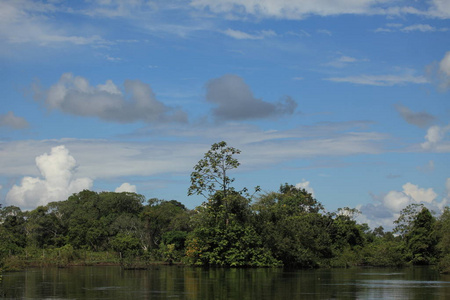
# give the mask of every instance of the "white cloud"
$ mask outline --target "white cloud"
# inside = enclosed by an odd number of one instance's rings
[[[241,18],[245,19],[251,16],[258,18],[291,19],[297,20],[306,18],[312,15],[327,16],[347,14],[362,15],[377,15],[398,16],[410,14],[428,17],[450,18],[450,3],[446,0],[432,0],[427,2],[428,6],[423,8],[415,7],[413,2],[408,2],[408,6],[395,6],[400,2],[396,1],[376,0],[299,0],[295,1],[289,0],[223,0],[219,1],[213,0],[192,0],[191,5],[199,9],[207,10],[217,14],[222,14],[231,19]]]
[[[443,59],[441,60],[439,64],[439,68],[440,72],[441,72],[447,76],[450,76],[450,51],[447,51]]]
[[[9,127],[15,129],[23,129],[28,127],[29,125],[27,121],[24,118],[16,116],[15,115],[12,111],[11,111],[6,114],[0,115],[0,127]]]
[[[430,0],[431,6],[428,12],[429,15],[432,16],[442,18],[450,18],[450,2],[447,0]]]
[[[342,68],[354,63],[361,62],[366,62],[369,60],[367,59],[359,59],[352,57],[343,55],[339,57],[330,62],[325,64],[326,66],[330,66],[338,68]]]
[[[0,141],[0,176],[22,176],[26,174],[38,176],[33,159],[50,148],[62,144],[69,148],[72,155],[76,157],[78,164],[77,175],[94,179],[101,178],[111,178],[127,176],[151,176],[165,174],[189,174],[195,164],[210,147],[212,143],[223,140],[241,150],[242,169],[256,169],[265,167],[276,163],[305,158],[327,156],[341,156],[361,154],[373,154],[385,152],[383,144],[389,137],[380,133],[364,130],[371,123],[363,122],[349,122],[335,123],[331,122],[285,130],[263,130],[253,125],[234,123],[228,123],[217,126],[209,124],[203,124],[187,126],[150,126],[149,133],[141,130],[135,134],[142,136],[152,135],[156,129],[160,135],[173,137],[172,141],[152,140],[145,142],[123,142],[91,139],[87,140],[77,139],[45,140]]]
[[[328,30],[324,29],[318,29],[317,32],[318,33],[330,36],[332,36],[332,32]]]
[[[446,195],[447,201],[450,201],[450,178],[447,178],[446,181],[446,185],[447,197]]]
[[[58,43],[66,43],[78,45],[95,44],[105,44],[107,42],[97,35],[86,36],[74,34],[64,30],[61,24],[56,25],[52,23],[52,14],[64,11],[64,9],[50,2],[45,3],[36,1],[25,0],[17,1],[0,1],[0,37],[5,41],[11,43],[34,43],[41,46]]]
[[[277,35],[274,31],[270,30],[265,30],[252,34],[247,33],[242,31],[230,29],[228,29],[223,32],[226,35],[236,39],[243,40],[247,39],[250,40],[258,40],[263,39],[267,37],[274,37]]]
[[[124,82],[125,96],[120,90],[111,80],[107,80],[105,84],[102,84],[95,87],[90,85],[87,79],[80,76],[74,76],[70,73],[66,73],[61,76],[59,81],[44,92],[38,89],[35,93],[35,98],[39,101],[43,102],[50,109],[57,109],[67,113],[82,116],[93,117],[97,117],[103,120],[122,123],[129,123],[139,121],[150,122],[187,122],[187,116],[183,111],[169,107],[158,101],[150,86],[138,80],[127,80]]]
[[[315,197],[314,189],[311,187],[310,182],[311,181],[307,181],[304,179],[303,178],[302,182],[296,184],[295,187],[297,188],[304,189],[314,197]]]
[[[435,125],[437,126],[432,126],[428,129],[425,137],[426,141],[420,145],[425,150],[440,152],[446,152],[450,151],[450,141],[446,140],[446,135],[449,130],[450,132],[450,125],[443,127]]]
[[[408,182],[402,186],[402,191],[391,190],[385,195],[381,197],[374,197],[374,203],[370,203],[359,207],[362,213],[360,221],[368,223],[371,228],[374,228],[380,226],[390,229],[394,226],[393,222],[398,218],[402,209],[411,204],[422,204],[431,210],[438,213],[443,211],[444,207],[448,204],[448,195],[443,195],[442,200],[438,200],[438,194],[431,188],[422,188],[417,185]],[[450,178],[446,180],[447,192],[450,192]]]
[[[444,32],[449,31],[449,28],[445,27],[441,28],[434,27],[428,24],[415,24],[407,26],[403,26],[402,24],[386,24],[386,27],[377,28],[374,32],[401,32],[405,33],[418,32]]]
[[[442,59],[438,62],[436,61],[427,66],[427,72],[431,79],[435,81],[443,91],[450,87],[450,51],[447,51]]]
[[[401,29],[401,31],[408,32],[414,31],[427,32],[431,32],[436,31],[436,28],[431,26],[428,24],[414,24],[416,25],[407,26]]]
[[[302,0],[298,1],[286,0],[225,0],[221,1],[209,0],[194,0],[190,3],[195,7],[202,9],[208,9],[213,12],[235,17],[242,17],[246,15],[251,15],[255,17],[285,19],[302,19],[310,15],[326,16],[344,14],[371,14],[377,12],[376,5],[381,2],[378,0],[362,0],[358,1],[350,0]]]
[[[351,83],[361,85],[386,86],[390,86],[410,84],[424,84],[429,82],[424,76],[417,76],[410,74],[405,74],[403,75],[364,75],[343,77],[339,77],[325,78],[325,80],[336,82]]]
[[[122,192],[127,192],[136,193],[137,191],[137,189],[135,185],[131,185],[130,183],[126,183],[126,182],[122,184],[122,185],[115,189],[115,192],[119,193]]]
[[[42,177],[24,177],[21,181],[20,185],[14,185],[7,194],[6,198],[6,202],[11,205],[15,205],[25,209],[32,209],[40,205],[45,205],[51,202],[65,200],[72,194],[92,187],[92,180],[89,178],[74,178],[76,167],[77,165],[75,159],[70,155],[68,150],[63,146],[52,147],[50,155],[46,153],[37,157],[35,161],[36,165]]]

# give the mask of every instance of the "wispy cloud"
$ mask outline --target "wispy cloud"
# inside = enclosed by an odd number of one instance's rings
[[[355,76],[339,77],[335,77],[325,78],[325,80],[342,83],[350,83],[360,85],[387,86],[390,86],[412,84],[424,84],[429,83],[425,76],[416,76],[409,74],[404,75],[363,75]]]
[[[403,26],[402,24],[387,24],[386,27],[381,27],[376,29],[375,32],[402,32],[406,33],[419,32],[425,33],[426,32],[445,32],[450,30],[449,28],[445,27],[439,28],[432,26],[428,24],[415,24],[407,26]]]
[[[230,37],[240,40],[247,40],[245,39],[252,40],[258,40],[263,39],[269,37],[274,37],[278,35],[273,31],[271,30],[265,30],[257,32],[252,34],[237,30],[230,29],[226,29],[228,30],[223,31],[224,34]]]
[[[330,66],[338,68],[342,68],[348,66],[348,65],[357,63],[362,62],[366,62],[370,60],[366,59],[360,59],[348,56],[342,55],[341,56],[323,65],[328,66]]]
[[[385,152],[383,144],[389,139],[385,134],[364,130],[366,123],[354,122],[319,124],[312,126],[305,126],[288,130],[263,130],[255,126],[235,123],[222,124],[218,126],[201,124],[197,125],[158,127],[158,136],[172,136],[171,141],[154,139],[147,142],[120,141],[88,139],[26,140],[18,141],[0,142],[0,155],[4,158],[1,162],[0,175],[15,176],[30,174],[37,176],[34,158],[54,147],[64,145],[77,160],[77,175],[81,177],[98,178],[111,178],[127,176],[149,176],[165,174],[189,174],[192,167],[209,148],[211,144],[219,140],[226,140],[229,144],[242,150],[242,161],[246,168],[257,169],[276,163],[305,158],[329,156],[343,156],[361,154],[373,154]],[[153,126],[148,138],[154,130]]]
[[[39,45],[46,45],[66,43],[78,45],[96,44],[96,45],[109,43],[96,34],[88,35],[75,33],[73,30],[64,29],[60,24],[53,24],[51,14],[57,12],[65,11],[64,8],[52,4],[25,0],[20,1],[4,1],[0,2],[0,36],[5,42],[12,43],[35,43]]]
[[[303,0],[299,1],[281,0],[228,0],[224,1],[206,0],[194,0],[190,2],[193,7],[210,11],[217,14],[222,14],[229,18],[238,18],[245,19],[251,16],[258,18],[268,18],[297,20],[306,18],[313,15],[324,16],[329,16],[345,14],[366,15],[382,15],[395,16],[411,14],[429,17],[450,18],[450,6],[446,0],[432,0],[426,8],[414,7],[414,2],[407,6],[396,6],[397,2],[389,3],[385,1],[373,0],[353,1],[355,0]]]

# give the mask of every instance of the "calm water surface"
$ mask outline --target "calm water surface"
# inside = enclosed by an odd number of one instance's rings
[[[431,268],[381,269],[288,270],[278,269],[207,269],[172,266],[155,266],[148,270],[123,270],[119,267],[100,267],[74,267],[61,269],[55,268],[32,269],[21,272],[7,273],[3,275],[3,281],[0,285],[0,298],[11,299],[177,299],[348,299],[450,299],[450,276],[440,275]]]

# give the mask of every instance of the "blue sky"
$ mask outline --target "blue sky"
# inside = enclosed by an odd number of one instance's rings
[[[26,210],[53,201],[65,200],[71,194],[86,188],[98,191],[135,191],[149,198],[176,199],[192,209],[203,202],[204,198],[186,195],[192,168],[213,143],[223,140],[243,152],[238,157],[242,165],[230,175],[236,178],[236,188],[261,186],[264,191],[275,191],[285,182],[308,189],[330,212],[342,207],[360,208],[360,220],[372,226],[391,227],[400,210],[410,203],[424,203],[437,212],[447,205],[450,198],[450,103],[450,2],[446,0],[415,1],[389,0],[248,0],[124,1],[118,0],[54,1],[0,0],[0,201],[3,206],[16,205]]]

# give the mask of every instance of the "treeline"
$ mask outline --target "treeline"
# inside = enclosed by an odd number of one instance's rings
[[[119,263],[129,267],[141,267],[160,260],[169,263],[177,262],[199,266],[244,267],[291,267],[300,268],[366,266],[391,266],[436,264],[444,271],[448,271],[450,264],[450,211],[448,207],[438,219],[423,205],[411,205],[403,209],[393,232],[385,232],[382,227],[372,229],[356,222],[357,209],[344,208],[332,213],[326,212],[322,204],[306,191],[289,184],[282,184],[278,191],[260,193],[260,189],[256,187],[256,195],[250,195],[246,189],[237,192],[232,186],[234,179],[228,177],[228,171],[238,167],[239,163],[235,157],[240,152],[222,142],[213,145],[194,168],[188,193],[205,195],[206,202],[192,211],[176,200],[169,201],[154,199],[145,200],[143,196],[133,193],[95,192],[86,190],[71,196],[64,201],[50,203],[30,211],[22,211],[17,207],[11,206],[0,208],[0,267],[11,269],[40,264],[67,265],[76,264]]]

